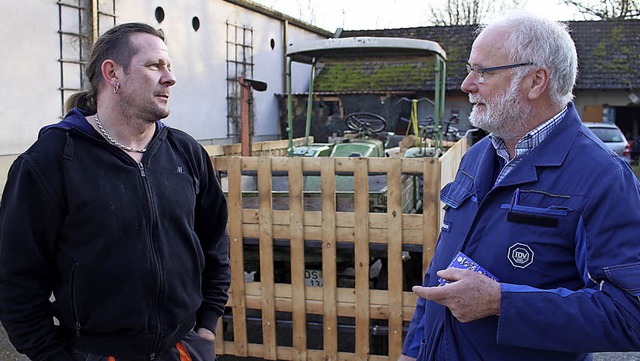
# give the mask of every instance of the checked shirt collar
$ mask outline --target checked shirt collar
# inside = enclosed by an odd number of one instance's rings
[[[543,123],[526,134],[516,143],[515,150],[515,155],[513,159],[509,159],[509,154],[507,148],[503,139],[492,134],[489,135],[493,146],[496,150],[497,155],[504,161],[504,165],[494,183],[498,184],[507,174],[513,170],[523,157],[529,153],[543,141],[556,127],[560,123],[567,111],[566,105],[563,110],[550,119]]]

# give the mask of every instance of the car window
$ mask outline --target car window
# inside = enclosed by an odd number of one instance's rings
[[[604,142],[621,142],[625,140],[622,134],[618,129],[612,128],[604,128],[594,127],[589,129],[600,139]]]

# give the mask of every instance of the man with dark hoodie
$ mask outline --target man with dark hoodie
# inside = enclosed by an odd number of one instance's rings
[[[215,360],[214,344],[217,321],[223,313],[230,281],[226,203],[206,151],[190,136],[159,121],[169,115],[168,102],[171,88],[176,82],[162,32],[146,24],[129,23],[113,27],[96,41],[86,69],[92,88],[73,96],[69,101],[73,106],[62,122],[42,128],[37,140],[11,167],[0,207],[0,318],[15,348],[33,360]]]

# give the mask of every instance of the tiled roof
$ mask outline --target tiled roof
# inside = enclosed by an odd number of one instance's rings
[[[579,73],[575,89],[581,90],[628,89],[640,89],[640,20],[612,20],[610,21],[584,21],[568,22],[577,49],[579,62]],[[340,37],[367,36],[390,37],[402,37],[432,40],[438,42],[447,53],[447,90],[457,90],[466,75],[465,66],[475,35],[476,26],[464,25],[466,26],[438,26],[392,29],[343,31]],[[415,85],[415,74],[407,71],[404,77],[402,72],[397,72],[395,80],[398,88],[417,90],[433,89],[433,84],[428,84]],[[372,85],[370,81],[358,85],[361,89],[349,89],[362,91]],[[322,85],[323,79],[329,75],[328,73],[318,75],[317,81]],[[377,85],[374,90],[380,90]]]
[[[593,21],[571,22],[569,24],[578,53],[579,71],[576,89],[640,89],[640,20],[619,21]]]

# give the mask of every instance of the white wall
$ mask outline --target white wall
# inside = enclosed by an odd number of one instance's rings
[[[184,130],[199,140],[219,140],[227,137],[226,68],[226,23],[253,29],[254,79],[267,82],[269,88],[264,92],[254,92],[254,108],[255,112],[254,137],[272,139],[279,137],[278,108],[275,94],[284,92],[284,46],[283,42],[284,30],[283,22],[221,0],[209,1],[170,0],[152,1],[134,1],[120,0],[116,5],[119,23],[134,21],[145,22],[164,29],[177,83],[172,89],[170,102],[171,116],[165,121],[170,125]],[[286,34],[293,40],[322,38],[316,34],[290,25]],[[165,18],[159,25],[155,19],[154,13],[157,6],[164,8]],[[201,26],[197,32],[193,30],[191,23],[194,16],[199,18]],[[307,78],[294,89],[301,92],[306,86]],[[271,50],[271,38],[276,46]]]
[[[0,2],[0,13],[2,17],[0,24],[0,37],[3,41],[1,76],[3,84],[0,88],[0,155],[22,153],[36,140],[38,130],[44,125],[57,122],[61,113],[60,86],[60,78],[58,22],[58,7],[55,1],[29,0]]]

